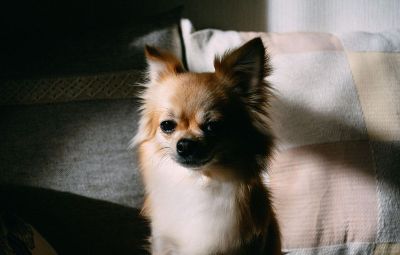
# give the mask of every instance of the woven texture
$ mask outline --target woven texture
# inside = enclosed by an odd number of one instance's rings
[[[87,76],[77,76],[61,78],[50,78],[23,80],[6,80],[0,87],[0,105],[25,104],[32,104],[55,103],[74,101],[101,99],[112,99],[131,98],[137,95],[137,85],[143,72],[133,70],[128,72],[121,72]]]
[[[228,48],[235,47],[257,36],[261,37],[271,56],[274,73],[269,79],[275,88],[276,97],[272,103],[272,125],[277,137],[277,151],[269,168],[269,183],[274,199],[274,204],[281,227],[284,247],[288,254],[386,254],[391,255],[398,254],[400,241],[400,87],[400,30],[374,34],[369,33],[326,34],[322,33],[241,33],[233,31],[204,30],[191,33],[186,28],[185,39],[189,67],[196,71],[213,71],[213,55],[224,53]]]

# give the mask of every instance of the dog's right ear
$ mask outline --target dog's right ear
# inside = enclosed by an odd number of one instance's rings
[[[185,70],[181,62],[177,57],[170,53],[161,50],[151,46],[145,45],[145,54],[149,68],[149,77],[151,81],[155,81],[159,80],[165,76],[165,75],[174,74],[185,72]]]

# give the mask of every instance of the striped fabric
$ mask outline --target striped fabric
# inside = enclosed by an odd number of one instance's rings
[[[228,48],[237,46],[256,36],[261,36],[271,55],[275,72],[269,79],[276,89],[276,98],[273,103],[273,126],[278,139],[278,148],[269,170],[269,184],[274,196],[274,203],[281,226],[284,246],[289,255],[318,254],[346,254],[389,255],[400,254],[400,30],[377,34],[351,33],[338,35],[317,33],[294,33],[280,34],[226,32],[215,30],[206,30],[184,34],[189,68],[196,71],[213,71],[212,60],[214,54],[221,54]]]

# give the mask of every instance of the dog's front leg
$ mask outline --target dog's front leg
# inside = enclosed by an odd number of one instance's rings
[[[151,239],[151,254],[154,255],[180,255],[178,251],[178,248],[174,241],[167,237],[161,236],[153,236]]]

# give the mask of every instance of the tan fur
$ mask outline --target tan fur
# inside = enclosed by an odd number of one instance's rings
[[[184,69],[180,61],[173,55],[168,52],[163,52],[155,48],[146,45],[145,50],[145,55],[148,60],[158,62],[165,64],[164,72],[162,72],[160,78],[162,78],[166,75],[173,73],[180,73],[184,71]]]
[[[215,61],[216,73],[195,73],[185,72],[181,63],[172,55],[151,47],[146,47],[146,54],[149,64],[150,79],[142,96],[141,118],[138,133],[134,139],[134,144],[138,150],[141,174],[146,188],[146,197],[142,212],[152,223],[152,255],[214,255],[265,254],[276,255],[281,254],[281,248],[279,228],[271,205],[270,196],[262,180],[262,176],[273,147],[273,137],[268,126],[268,106],[271,93],[268,84],[262,79],[270,73],[266,55],[260,39],[250,42]],[[176,162],[175,144],[182,138],[192,139],[205,146],[210,146],[211,161],[192,170]],[[217,136],[215,144],[210,142],[212,138],[206,136],[203,126],[208,121],[217,121],[223,124],[223,132]],[[159,125],[164,120],[175,120],[176,126],[172,133],[161,132]]]

